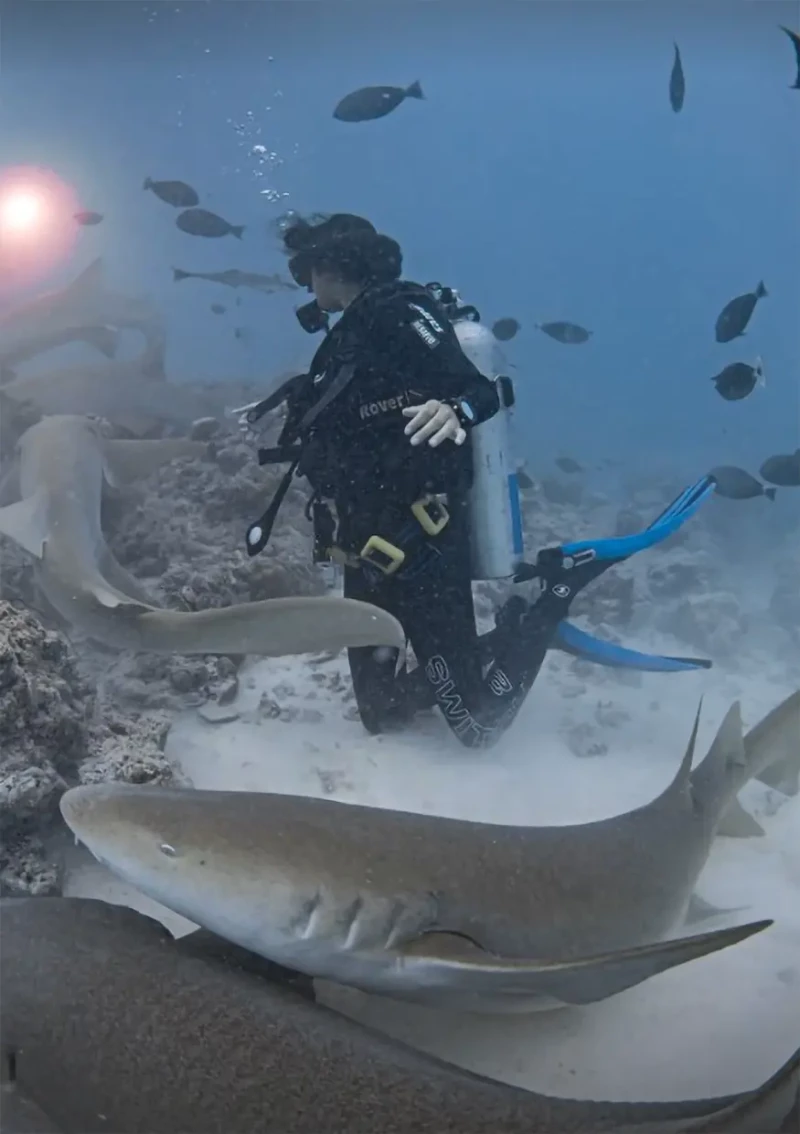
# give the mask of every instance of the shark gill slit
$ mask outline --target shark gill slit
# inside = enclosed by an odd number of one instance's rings
[[[313,897],[305,900],[301,903],[296,915],[292,920],[290,928],[299,938],[306,940],[313,936],[315,916],[322,902],[322,895],[318,890]]]
[[[360,926],[360,916],[363,912],[365,903],[363,897],[359,894],[354,900],[343,912],[343,922],[346,933],[343,948],[348,951],[357,945]]]

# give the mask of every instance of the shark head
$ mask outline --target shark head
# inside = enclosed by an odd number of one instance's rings
[[[303,876],[295,869],[280,818],[281,797],[234,792],[209,792],[113,783],[86,785],[70,789],[61,797],[60,808],[67,825],[100,863],[165,906],[208,929],[246,947],[269,944],[275,957],[279,956],[286,938],[295,938],[298,913],[314,894],[307,894]],[[258,801],[257,814],[247,804]]]

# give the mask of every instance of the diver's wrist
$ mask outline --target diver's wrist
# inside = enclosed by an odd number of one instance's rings
[[[453,409],[458,419],[459,425],[464,429],[468,431],[478,423],[477,418],[477,411],[471,402],[466,397],[457,397],[452,399],[448,399],[444,402]]]

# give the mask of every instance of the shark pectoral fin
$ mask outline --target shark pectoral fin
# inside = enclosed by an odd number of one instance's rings
[[[134,410],[114,411],[113,420],[115,425],[120,427],[133,435],[131,439],[143,439],[160,429],[162,424],[158,419],[143,413],[138,413]]]
[[[724,908],[717,907],[701,898],[696,894],[692,893],[684,920],[684,925],[692,925],[713,919],[726,917],[741,912],[744,907]]]
[[[82,588],[84,593],[106,609],[118,611],[122,614],[134,615],[148,613],[153,609],[151,605],[143,603],[116,590],[113,585],[101,578],[87,580]]]
[[[47,517],[47,493],[45,489],[39,489],[36,493],[17,502],[0,508],[0,534],[6,535],[24,549],[39,559],[43,558],[45,544],[48,536]]]
[[[85,342],[95,348],[107,358],[115,358],[119,342],[119,333],[115,328],[100,325],[95,327],[89,327],[82,331],[80,338]]]
[[[194,441],[184,438],[174,439],[142,440],[102,440],[102,447],[106,462],[106,476],[111,486],[116,487],[147,476],[160,466],[176,459],[188,456],[201,457],[208,453],[207,443]]]
[[[81,298],[94,293],[102,289],[105,282],[104,264],[102,258],[98,257],[87,266],[72,282],[66,290],[66,295],[71,299]]]
[[[747,838],[764,836],[765,832],[759,823],[744,808],[735,796],[726,809],[718,825],[716,834],[733,838]]]
[[[640,946],[605,954],[561,962],[501,957],[484,951],[468,939],[449,933],[431,933],[417,939],[398,953],[398,966],[422,988],[440,989],[490,997],[545,997],[567,1005],[580,1005],[602,1000],[641,983],[667,970],[735,944],[770,926],[772,921],[759,921],[695,936]]]
[[[101,553],[98,562],[98,566],[101,574],[108,582],[115,591],[120,591],[123,596],[128,596],[133,603],[142,605],[147,609],[151,609],[157,605],[151,598],[144,586],[118,562],[108,547],[105,547]]]

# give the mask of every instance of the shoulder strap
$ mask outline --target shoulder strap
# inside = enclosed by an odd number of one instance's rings
[[[308,429],[333,400],[348,386],[356,371],[356,366],[351,363],[346,363],[341,368],[323,395],[310,408],[301,420],[299,427],[299,432]]]

